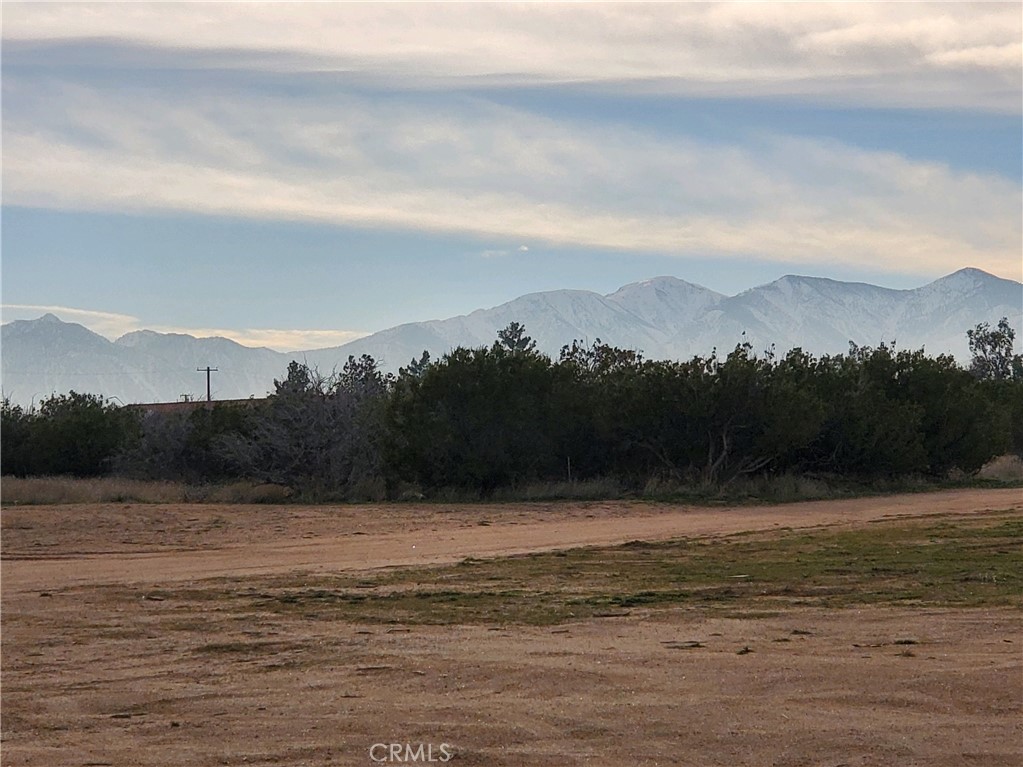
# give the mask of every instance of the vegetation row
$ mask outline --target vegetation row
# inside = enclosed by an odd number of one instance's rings
[[[949,356],[928,357],[925,352],[851,346],[847,354],[815,356],[796,348],[782,356],[741,345],[725,356],[716,353],[682,362],[656,360],[597,341],[588,347],[574,341],[555,360],[538,352],[520,324],[509,325],[490,348],[458,348],[434,362],[427,353],[393,375],[382,373],[373,357],[349,358],[343,369],[326,375],[293,361],[266,400],[198,406],[188,412],[150,412],[112,405],[101,396],[69,392],[25,410],[4,398],[2,409],[2,470],[5,475],[117,476],[203,484],[244,480],[287,487],[306,498],[380,499],[459,492],[474,497],[495,497],[533,483],[606,483],[601,487],[642,488],[660,483],[712,487],[781,475],[873,480],[974,472],[991,458],[1008,452],[1023,453],[1023,357],[1012,353],[1014,332],[1003,319],[994,329],[983,323],[968,332],[973,361],[966,369]]]

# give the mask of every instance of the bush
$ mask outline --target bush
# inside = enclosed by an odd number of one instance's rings
[[[109,471],[115,457],[136,441],[139,435],[139,418],[137,412],[107,403],[99,395],[81,394],[72,391],[66,395],[57,395],[42,401],[38,409],[23,410],[5,398],[3,402],[3,473],[18,476],[41,475],[69,475],[79,477],[99,476]]]

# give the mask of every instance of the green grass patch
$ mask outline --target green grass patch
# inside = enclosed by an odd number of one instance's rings
[[[862,605],[893,605],[957,607],[1023,606],[1023,514],[1006,510],[966,519],[887,520],[851,530],[824,529],[748,534],[715,539],[650,543],[635,541],[617,547],[587,548],[497,559],[468,559],[451,566],[391,570],[373,575],[262,579],[257,588],[229,591],[217,586],[178,593],[179,600],[228,600],[234,604],[218,606],[316,620],[395,624],[509,624],[550,625],[587,618],[614,617],[637,611],[688,608],[724,614],[767,614],[794,605],[839,608]]]

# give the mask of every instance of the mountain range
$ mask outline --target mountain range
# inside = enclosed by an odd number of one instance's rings
[[[71,390],[101,394],[123,403],[174,401],[184,396],[205,397],[205,375],[196,369],[212,366],[213,399],[260,398],[273,388],[273,379],[282,377],[293,359],[327,372],[341,367],[349,355],[371,354],[385,370],[394,371],[427,349],[435,360],[452,348],[491,345],[500,329],[512,322],[522,323],[540,350],[553,356],[576,338],[588,344],[597,339],[616,346],[640,350],[648,359],[684,359],[716,349],[726,353],[745,339],[759,352],[773,346],[780,353],[797,346],[816,354],[846,352],[850,342],[874,347],[882,342],[934,354],[951,353],[963,363],[969,359],[966,330],[984,321],[993,325],[1003,316],[1017,332],[1023,328],[1023,284],[968,267],[911,291],[804,276],[788,276],[730,297],[674,277],[661,277],[630,284],[608,295],[578,290],[562,290],[525,295],[499,306],[448,319],[406,324],[375,333],[339,347],[287,353],[243,346],[225,338],[203,338],[141,330],[111,341],[83,327],[48,314],[35,320],[20,320],[3,325],[0,350],[2,393],[22,405]]]

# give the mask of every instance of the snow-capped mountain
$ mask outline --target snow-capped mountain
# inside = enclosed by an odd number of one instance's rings
[[[951,353],[964,363],[969,358],[966,331],[982,321],[994,325],[1004,315],[1023,337],[1023,283],[1005,280],[976,269],[964,269],[914,290],[896,290],[866,284],[792,275],[730,297],[673,277],[661,277],[628,285],[607,296],[585,291],[565,290],[525,295],[503,305],[446,320],[402,325],[363,338],[340,347],[305,353],[308,361],[326,370],[350,354],[370,353],[388,369],[396,369],[427,349],[435,359],[455,346],[489,345],[510,321],[522,322],[540,350],[554,356],[574,339],[590,342],[598,338],[609,344],[642,351],[648,359],[684,359],[716,349],[724,353],[747,340],[760,352],[772,346],[780,353],[797,346],[815,354],[847,352],[850,341],[860,345],[894,344],[899,348],[925,349],[929,354]]]
[[[846,352],[850,341],[860,345],[894,344],[899,348],[924,349],[930,354],[951,353],[964,363],[968,358],[966,330],[981,322],[996,323],[1004,315],[1023,338],[1023,283],[998,278],[977,269],[964,269],[915,290],[899,290],[813,277],[789,276],[730,297],[670,276],[627,285],[606,297],[589,291],[563,290],[525,295],[496,307],[453,318],[401,325],[338,347],[285,354],[246,347],[226,339],[137,331],[112,342],[78,325],[62,322],[51,314],[33,321],[16,321],[2,327],[2,383],[4,394],[21,404],[70,390],[98,393],[127,402],[175,401],[183,394],[205,396],[205,377],[196,367],[214,366],[213,390],[216,400],[265,396],[293,358],[328,372],[341,367],[349,355],[370,354],[391,372],[428,350],[435,360],[456,346],[478,347],[492,344],[498,331],[512,322],[522,323],[540,350],[553,356],[575,339],[641,350],[647,358],[683,359],[717,349],[724,353],[747,340],[759,351],[773,347],[780,353],[797,346],[816,354]]]

